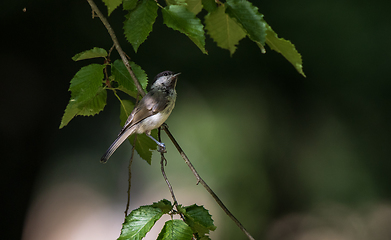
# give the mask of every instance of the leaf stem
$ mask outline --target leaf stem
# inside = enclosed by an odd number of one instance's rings
[[[137,78],[132,70],[126,55],[122,49],[114,32],[114,31],[108,21],[104,16],[96,5],[93,0],[87,0],[87,1],[90,5],[93,12],[93,14],[95,12],[106,28],[113,42],[115,47],[128,71],[131,76],[138,91],[141,96],[144,97],[145,93],[142,87]]]
[[[169,137],[186,163],[193,173],[197,180],[197,184],[201,183],[202,186],[208,191],[218,204],[223,210],[235,223],[245,234],[250,240],[254,240],[254,239],[250,234],[244,227],[234,216],[228,209],[214,192],[206,183],[200,176],[188,158],[171,133],[168,129],[167,125],[163,124],[162,127]]]

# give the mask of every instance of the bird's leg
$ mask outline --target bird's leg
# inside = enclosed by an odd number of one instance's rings
[[[149,134],[145,134],[152,139],[159,147],[159,150],[157,151],[161,152],[166,153],[166,149],[165,144],[158,141]]]

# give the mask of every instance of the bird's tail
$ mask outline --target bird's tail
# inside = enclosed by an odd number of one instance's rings
[[[106,163],[111,156],[116,150],[129,136],[135,132],[135,128],[133,127],[121,132],[121,134],[115,140],[107,150],[105,154],[102,157],[100,161],[102,163]]]

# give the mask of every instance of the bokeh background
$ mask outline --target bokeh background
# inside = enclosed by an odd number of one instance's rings
[[[177,105],[168,121],[171,130],[203,178],[256,239],[279,240],[371,239],[380,240],[391,239],[391,164],[390,160],[391,126],[391,82],[389,71],[391,64],[391,3],[387,0],[366,1],[362,0],[302,0],[296,1],[277,0],[273,1],[252,1],[279,36],[291,40],[302,55],[307,78],[303,78],[282,56],[270,50],[264,56],[254,42],[247,39],[241,41],[235,54],[230,58],[229,52],[218,48],[209,37],[205,43],[210,55],[203,55],[187,37],[164,26],[160,14],[148,39],[135,54],[124,39],[121,28],[124,17],[120,10],[116,10],[109,19],[126,53],[147,72],[150,78],[164,70],[182,72],[177,88],[178,94]],[[1,193],[2,239],[43,240],[116,239],[119,235],[126,205],[128,166],[131,146],[127,143],[118,150],[106,165],[99,164],[99,159],[120,130],[118,101],[110,94],[104,111],[95,117],[76,117],[64,129],[58,130],[63,112],[69,100],[69,81],[81,67],[94,61],[72,62],[72,55],[96,46],[109,49],[112,43],[100,20],[91,18],[91,9],[86,1],[66,0],[49,1],[39,0],[33,1],[19,0],[0,3],[1,49],[0,65],[2,78],[0,103],[1,115],[0,122],[2,141]],[[195,185],[196,180],[167,137],[162,137],[168,149],[166,170],[179,202],[184,205],[196,203],[210,210],[218,229],[211,234],[212,239],[246,239],[244,235],[224,213],[202,187]],[[132,168],[131,210],[171,196],[160,173],[159,155],[155,154],[151,166],[139,158],[135,158]],[[155,239],[163,224],[160,220],[146,239]],[[96,1],[105,13],[102,4]]]

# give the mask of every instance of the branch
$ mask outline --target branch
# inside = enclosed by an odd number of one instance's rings
[[[134,156],[135,147],[137,136],[137,134],[134,139],[134,140],[131,153],[131,157],[129,162],[128,171],[129,175],[128,176],[128,183],[127,198],[127,202],[126,209],[124,213],[125,213],[125,219],[127,215],[129,210],[130,200],[131,181],[131,168]]]
[[[93,12],[95,12],[106,28],[113,42],[115,47],[121,58],[124,64],[133,80],[135,85],[136,86],[139,93],[143,98],[145,94],[145,93],[133,71],[132,70],[128,60],[126,57],[126,55],[122,49],[114,32],[114,31],[111,26],[107,20],[96,5],[93,0],[87,0],[90,5]]]
[[[169,181],[166,175],[164,167],[167,163],[167,161],[164,156],[164,152],[162,150],[161,153],[161,163],[160,161],[161,167],[161,171],[166,183],[167,184],[173,200],[174,202],[174,207],[175,205],[177,212],[178,210],[178,204],[175,196],[173,190],[172,186]],[[161,143],[161,129],[159,126],[158,131],[158,139]],[[185,221],[184,217],[182,213],[180,213],[181,218]]]
[[[186,155],[179,145],[178,143],[168,129],[167,125],[163,124],[162,126],[165,131],[169,137],[186,163],[193,173],[197,180],[197,184],[201,183],[204,187],[212,196],[218,204],[223,210],[236,224],[246,235],[250,240],[254,240],[254,239],[250,234],[244,227],[233,215],[213,191],[200,176]]]

